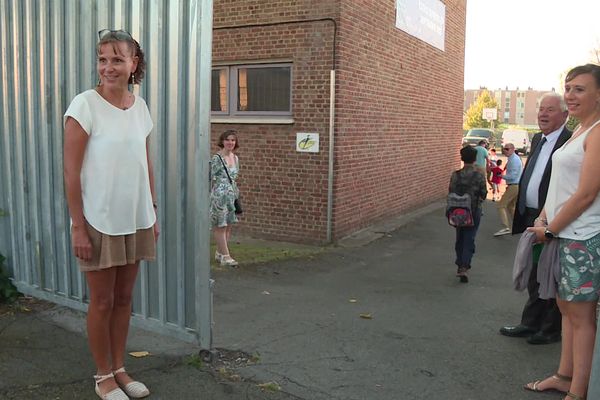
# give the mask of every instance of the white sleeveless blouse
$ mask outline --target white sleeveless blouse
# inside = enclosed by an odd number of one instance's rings
[[[584,153],[584,145],[585,139],[593,127],[600,123],[599,119],[584,132],[574,139],[566,143],[553,154],[552,161],[552,170],[545,207],[546,215],[549,222],[553,220],[563,206],[578,189]],[[561,231],[557,233],[558,237],[577,240],[586,240],[600,233],[600,192],[593,203],[575,220]]]

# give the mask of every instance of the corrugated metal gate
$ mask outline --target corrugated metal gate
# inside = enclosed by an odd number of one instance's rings
[[[70,249],[69,222],[62,177],[63,115],[73,96],[96,85],[95,46],[98,31],[103,28],[128,30],[139,41],[147,59],[146,76],[139,93],[148,104],[155,126],[152,136],[152,156],[154,160],[161,227],[157,262],[143,265],[135,290],[133,323],[154,331],[193,341],[200,339],[200,345],[209,349],[211,326],[208,202],[208,170],[210,135],[210,82],[212,31],[212,0],[0,0],[0,208],[6,215],[0,217],[0,252],[7,256],[9,268],[20,291],[81,310],[86,309],[86,285]]]

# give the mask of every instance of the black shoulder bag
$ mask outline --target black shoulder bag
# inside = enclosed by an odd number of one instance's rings
[[[242,214],[243,212],[241,201],[239,197],[239,190],[237,195],[234,201],[235,214]],[[227,165],[225,163],[221,155],[217,154],[224,168],[230,183],[233,189],[233,182],[229,174]]]

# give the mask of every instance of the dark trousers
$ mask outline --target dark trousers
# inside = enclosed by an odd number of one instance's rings
[[[474,210],[473,215],[474,226],[466,228],[456,228],[456,240],[455,245],[456,259],[455,264],[460,267],[469,268],[471,267],[471,262],[473,255],[475,252],[475,239],[481,218],[481,208]]]
[[[561,315],[557,305],[555,299],[544,300],[539,298],[539,284],[537,281],[537,263],[533,263],[530,275],[528,281],[528,291],[529,297],[524,307],[522,315],[521,324],[546,335],[556,334],[561,332]],[[527,209],[526,215],[527,221],[527,226],[533,226],[535,218],[537,218],[537,210]]]

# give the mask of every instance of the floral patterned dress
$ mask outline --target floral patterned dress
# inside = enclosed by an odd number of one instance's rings
[[[211,184],[210,211],[211,225],[214,227],[224,227],[239,222],[235,212],[234,202],[239,193],[236,183],[239,170],[239,162],[237,156],[234,157],[236,161],[235,166],[226,167],[233,182],[233,186],[230,182],[223,164],[222,159],[217,153],[212,157],[211,164]]]

